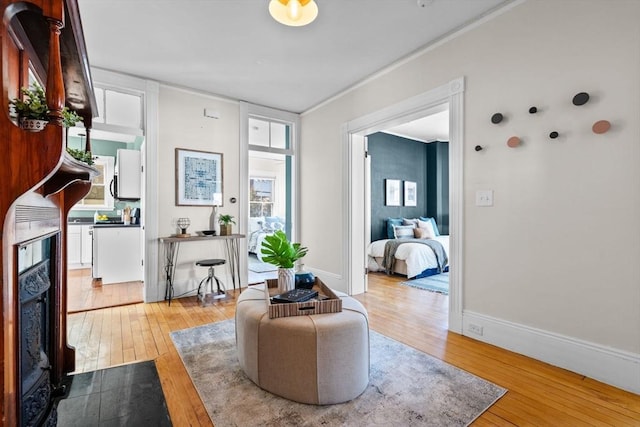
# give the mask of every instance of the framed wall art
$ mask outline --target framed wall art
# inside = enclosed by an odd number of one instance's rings
[[[417,206],[417,186],[416,182],[404,181],[404,206]]]
[[[385,206],[400,206],[401,198],[400,200],[401,189],[400,185],[401,181],[396,179],[386,179],[385,182],[386,195],[385,200]]]
[[[176,188],[175,201],[176,206],[222,206],[223,202],[223,155],[218,153],[176,148],[175,153]]]

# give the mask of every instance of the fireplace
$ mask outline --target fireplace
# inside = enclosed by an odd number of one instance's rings
[[[18,333],[19,350],[18,367],[20,381],[19,386],[19,413],[21,426],[55,425],[57,418],[52,394],[56,394],[51,377],[51,360],[54,356],[53,343],[55,339],[55,319],[53,315],[55,307],[58,272],[56,270],[56,250],[58,246],[59,232],[18,246],[18,290],[19,294]]]

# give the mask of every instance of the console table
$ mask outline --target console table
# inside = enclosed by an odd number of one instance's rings
[[[240,262],[239,247],[238,243],[240,238],[245,238],[244,234],[232,234],[221,236],[200,236],[178,237],[172,236],[166,237],[162,237],[158,240],[164,245],[164,266],[166,286],[165,287],[165,300],[168,300],[170,305],[173,295],[175,267],[176,266],[179,249],[181,243],[210,241],[221,241],[225,243],[226,255],[232,278],[233,288],[235,291],[237,282],[238,289],[241,289],[241,281],[239,268]]]

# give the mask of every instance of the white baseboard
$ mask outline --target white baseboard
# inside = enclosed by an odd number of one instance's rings
[[[348,286],[343,276],[333,273],[325,271],[305,265],[306,269],[311,272],[330,288],[346,293],[348,293]]]
[[[635,393],[640,394],[640,354],[632,353],[526,326],[494,318],[466,310],[463,313],[463,335],[510,350],[589,377],[616,387]],[[473,332],[474,326],[481,328],[481,331]]]

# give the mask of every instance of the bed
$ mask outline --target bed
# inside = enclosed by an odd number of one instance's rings
[[[262,259],[261,248],[265,236],[272,234],[277,230],[284,230],[285,221],[284,218],[278,217],[249,217],[249,229],[248,252],[257,256],[260,261]]]
[[[449,235],[440,235],[437,226],[432,218],[421,217],[412,219],[400,218],[386,218],[386,231],[388,238],[375,241],[370,244],[367,249],[368,265],[369,271],[376,272],[380,271],[404,275],[410,278],[424,277],[448,270],[449,240]],[[393,259],[389,259],[385,264],[385,247],[388,251],[388,241],[392,246]],[[389,272],[386,267],[390,267]]]

